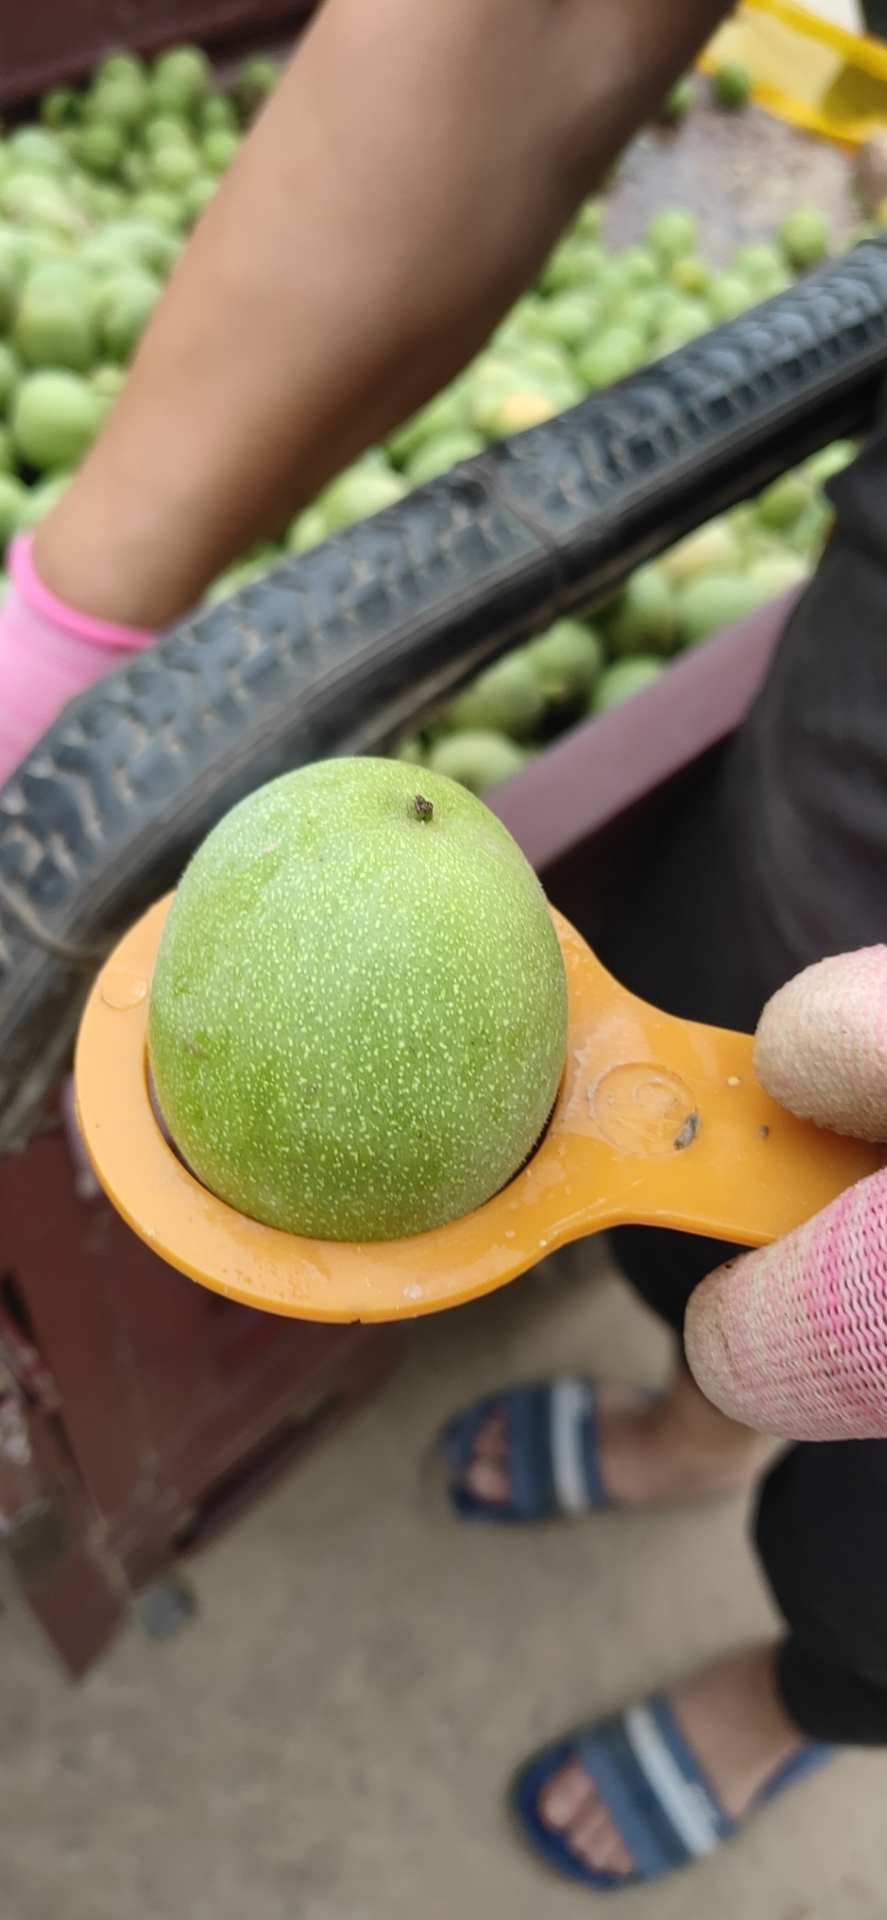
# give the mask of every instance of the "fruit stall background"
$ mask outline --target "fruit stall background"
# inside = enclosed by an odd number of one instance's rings
[[[22,1459],[0,1459],[0,1501],[7,1547],[33,1611],[73,1672],[87,1669],[114,1634],[136,1592],[146,1599],[179,1557],[199,1547],[372,1392],[403,1350],[394,1329],[288,1327],[195,1289],[136,1244],[85,1175],[64,1103],[39,1110],[41,1078],[31,1073],[28,1118],[0,1165],[0,1403],[22,1441]],[[214,658],[229,685],[244,630],[251,648],[231,726],[245,730],[283,651],[265,642],[313,593],[326,565],[345,589],[300,662],[318,675],[363,605],[350,588],[398,545],[398,515],[425,525],[430,551],[446,518],[502,553],[512,535],[470,491],[472,461],[569,407],[704,337],[719,320],[743,316],[879,225],[855,200],[851,152],[805,136],[757,107],[736,67],[727,77],[691,76],[631,147],[472,367],[415,418],[333,481],[278,539],[245,556],[209,593],[216,605],[177,631],[206,638],[208,735],[218,743],[230,721],[222,693],[211,713]],[[560,906],[597,902],[654,846],[656,813],[738,721],[765,667],[781,618],[781,597],[808,577],[830,523],[823,484],[853,453],[843,437],[781,475],[783,437],[756,469],[779,477],[641,568],[612,576],[607,597],[510,652],[456,697],[417,704],[409,682],[397,691],[405,722],[394,751],[440,766],[491,796]],[[43,73],[53,83],[38,101],[12,86],[0,156],[0,469],[2,539],[37,520],[66,485],[117,393],[167,274],[279,68],[264,49],[256,56],[213,32],[214,64],[194,46],[163,51],[160,15],[145,7],[144,56],[119,51]],[[195,830],[194,790],[170,802],[165,770],[141,732],[128,816],[99,762],[131,697],[121,678],[91,698],[72,781],[51,745],[8,789],[0,833],[0,986],[5,996],[0,1086],[24,1079],[12,1054],[22,1029],[39,1030],[53,1084],[65,1069],[85,965],[108,926],[89,919],[117,861],[117,908],[134,915],[139,887],[160,891],[152,844],[174,880],[183,853],[173,829]],[[164,676],[176,635],[149,656],[137,684],[157,683],[140,716],[167,740],[186,704]],[[453,537],[459,592],[480,604],[472,658],[489,657],[492,573],[472,575]],[[225,790],[221,763],[197,772],[195,733],[177,763],[217,807]],[[880,365],[878,264],[868,263],[869,299],[871,368]],[[95,841],[78,840],[77,806],[91,779]],[[504,596],[517,605],[543,573],[535,563]],[[36,927],[44,972],[30,991],[34,953],[21,938]],[[851,346],[835,300],[834,365]],[[469,478],[454,509],[445,476],[455,464]],[[418,669],[414,634],[396,668]],[[395,519],[357,525],[388,503]],[[255,755],[243,779],[268,777]],[[660,526],[677,524],[660,496]],[[804,451],[823,438],[814,419]],[[682,526],[700,516],[685,498]]]
[[[555,415],[784,289],[818,262],[878,229],[877,210],[857,202],[849,150],[828,141],[800,141],[788,125],[748,101],[737,52],[754,66],[759,37],[798,13],[778,0],[755,0],[717,35],[700,72],[673,90],[658,122],[631,144],[602,197],[589,201],[555,249],[534,288],[519,300],[470,367],[416,415],[333,480],[279,536],[246,554],[213,584],[207,599],[217,601],[428,481],[478,456],[488,445]],[[51,87],[33,107],[17,106],[0,150],[0,543],[40,520],[62,493],[124,383],[128,363],[190,229],[215,191],[278,70],[269,56],[238,57],[224,42],[219,66],[192,46],[149,58],[111,53],[79,84]],[[485,792],[513,774],[558,733],[653,682],[674,655],[807,579],[831,524],[824,484],[853,455],[853,443],[841,441],[632,574],[617,599],[555,629],[500,661],[396,750]],[[826,26],[839,50],[803,29],[814,54],[854,66],[887,68],[887,51]],[[19,57],[23,76],[47,69],[39,48]],[[279,24],[270,5],[249,22],[253,31]],[[164,20],[152,10],[151,31],[163,36]]]

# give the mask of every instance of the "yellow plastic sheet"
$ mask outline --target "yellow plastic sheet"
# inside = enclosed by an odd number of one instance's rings
[[[815,132],[846,146],[858,146],[887,126],[887,47],[877,39],[861,37],[813,15],[791,0],[745,0],[714,37],[699,62],[704,71],[711,72],[729,60],[743,63],[752,75],[754,98],[764,108],[793,125]]]

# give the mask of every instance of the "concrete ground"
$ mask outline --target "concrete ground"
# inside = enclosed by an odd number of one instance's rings
[[[446,1412],[494,1383],[580,1364],[617,1378],[657,1382],[667,1362],[664,1335],[586,1246],[554,1277],[547,1268],[477,1306],[420,1323],[414,1355],[381,1397],[192,1568],[201,1612],[175,1640],[159,1645],[134,1626],[79,1690],[59,1679],[24,1617],[11,1610],[0,1625],[0,1920],[495,1920],[569,1920],[606,1904],[545,1874],[510,1835],[501,1790],[513,1765],[536,1744],[583,1716],[608,1708],[768,1626],[771,1612],[744,1538],[742,1504],[732,1501],[667,1515],[604,1514],[574,1525],[524,1531],[456,1527],[422,1503],[416,1461]],[[883,1920],[887,1913],[887,1756],[849,1755],[769,1811],[721,1855],[655,1889],[620,1895],[620,1920]]]

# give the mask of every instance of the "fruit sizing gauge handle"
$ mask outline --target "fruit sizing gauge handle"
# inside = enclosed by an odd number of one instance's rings
[[[644,1004],[615,983],[571,925],[553,911],[568,976],[569,1024],[566,1068],[550,1125],[532,1160],[502,1191],[468,1217],[431,1232],[390,1242],[358,1245],[298,1238],[248,1219],[209,1193],[182,1164],[157,1125],[148,1090],[146,1035],[150,982],[169,897],[153,907],[125,936],[95,981],[82,1021],[75,1063],[77,1109],[86,1146],[100,1183],[127,1223],[160,1257],[201,1284],[253,1307],[299,1318],[344,1322],[408,1318],[461,1304],[507,1283],[560,1245],[607,1227],[628,1223],[667,1226],[750,1245],[762,1245],[789,1231],[883,1161],[879,1149],[829,1134],[791,1117],[765,1094],[753,1074],[751,1037],[676,1019]]]

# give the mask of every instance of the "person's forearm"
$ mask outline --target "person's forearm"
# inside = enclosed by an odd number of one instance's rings
[[[421,0],[327,0],[186,251],[137,355],[126,389],[72,488],[38,533],[36,556],[41,575],[58,595],[91,613],[140,626],[160,626],[194,603],[213,575],[261,535],[278,529],[333,473],[429,397],[464,364],[533,275],[562,226],[724,11],[723,0]]]

